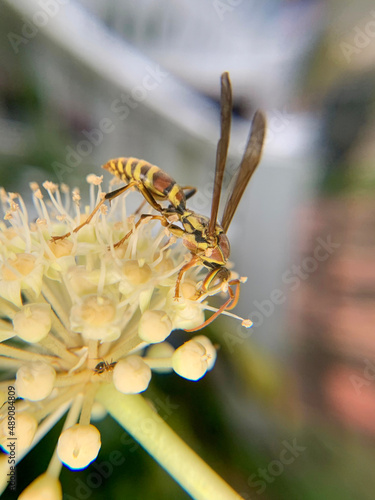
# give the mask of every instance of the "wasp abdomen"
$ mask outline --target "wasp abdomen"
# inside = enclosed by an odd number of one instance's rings
[[[168,200],[173,207],[182,213],[186,208],[186,200],[184,192],[171,176],[158,167],[146,161],[135,158],[122,157],[110,160],[102,167],[121,179],[126,182],[137,181],[142,183],[151,193],[155,198],[160,199]]]

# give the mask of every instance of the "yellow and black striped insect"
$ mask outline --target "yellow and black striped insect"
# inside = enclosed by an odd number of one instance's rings
[[[117,363],[118,362],[113,362],[109,363],[106,361],[100,361],[94,368],[95,375],[96,374],[101,374],[107,371],[112,371]]]
[[[232,92],[229,76],[226,71],[221,77],[221,133],[217,148],[216,157],[215,179],[211,209],[211,214],[209,218],[195,213],[187,209],[178,217],[184,229],[172,224],[167,227],[175,235],[183,238],[183,243],[192,253],[192,259],[180,269],[176,282],[175,297],[179,297],[179,286],[184,273],[189,269],[198,265],[203,265],[210,269],[201,286],[201,293],[206,293],[215,281],[228,283],[229,298],[221,308],[202,325],[195,329],[187,330],[194,331],[201,328],[212,321],[224,310],[232,309],[238,302],[240,279],[230,280],[230,271],[225,267],[230,255],[230,245],[226,234],[245,189],[261,158],[266,128],[266,121],[262,112],[258,110],[254,116],[250,133],[243,157],[239,166],[233,189],[224,209],[221,224],[217,223],[218,210],[229,143],[232,109]],[[164,216],[175,213],[173,209],[169,208],[163,211]],[[231,286],[236,286],[236,291],[232,292]]]
[[[147,201],[160,215],[141,214],[136,227],[146,218],[160,220],[174,236],[181,237],[185,247],[190,251],[192,256],[189,262],[180,269],[175,285],[175,299],[179,298],[180,284],[184,274],[193,267],[202,265],[210,269],[197,295],[208,292],[215,282],[228,284],[229,298],[221,308],[202,325],[195,329],[187,330],[192,332],[213,321],[222,311],[233,308],[238,301],[240,280],[230,280],[231,273],[226,267],[230,254],[230,245],[226,234],[245,189],[260,160],[264,141],[266,125],[265,117],[261,111],[257,111],[254,116],[249,137],[232,191],[224,209],[221,225],[217,221],[218,212],[230,135],[232,108],[232,91],[229,75],[226,71],[221,77],[221,133],[217,148],[214,186],[210,217],[205,217],[186,208],[186,200],[196,192],[195,188],[179,186],[174,179],[158,167],[145,161],[134,158],[116,158],[109,161],[102,167],[126,182],[125,186],[106,194],[86,220],[72,232],[77,232],[80,228],[89,223],[102,204],[113,199],[133,187],[139,190]],[[131,235],[131,231],[114,246],[120,245]],[[157,200],[170,202],[168,207],[161,206]],[[55,240],[64,238],[72,233],[68,233],[62,236],[52,238]],[[182,227],[175,224],[176,220],[180,222]],[[237,286],[234,293],[231,286]],[[189,190],[185,196],[184,190]]]

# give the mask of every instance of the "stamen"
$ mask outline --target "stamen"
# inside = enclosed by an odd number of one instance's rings
[[[42,184],[44,185],[43,186],[47,191],[53,205],[56,209],[60,215],[64,215],[72,224],[74,223],[70,216],[69,216],[68,212],[66,212],[62,204],[57,185],[50,182],[46,182]],[[58,201],[53,194],[54,192],[58,198]]]
[[[28,215],[26,207],[21,196],[19,195],[18,194],[18,198],[20,205],[21,209],[20,207],[19,214],[21,219],[24,232],[23,234],[24,234],[26,241],[26,245],[25,252],[28,253],[31,251],[31,238],[28,220]]]
[[[70,211],[71,202],[70,191],[70,187],[63,183],[60,186],[60,190],[64,195],[64,200],[63,207],[66,213],[69,213]]]
[[[247,319],[245,319],[227,310],[225,310],[220,313],[220,314],[236,319],[242,322],[242,323],[251,321],[251,325],[252,324],[251,320]],[[205,309],[209,311],[215,312],[219,311],[219,308],[216,308],[207,304],[204,305]]]

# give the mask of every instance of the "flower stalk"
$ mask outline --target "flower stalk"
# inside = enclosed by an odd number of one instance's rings
[[[153,456],[164,469],[196,500],[239,500],[243,498],[237,493],[184,442],[152,408],[142,396],[121,394],[112,386],[102,385],[97,394],[97,400],[103,404],[115,420],[145,448],[148,453]]]

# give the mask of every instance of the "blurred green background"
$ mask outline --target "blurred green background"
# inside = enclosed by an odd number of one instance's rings
[[[371,1],[202,0],[198,2],[162,0],[118,1],[4,0],[0,8],[0,183],[8,191],[18,191],[30,205],[29,182],[49,180],[81,187],[83,198],[87,173],[102,174],[100,166],[112,157],[131,156],[145,159],[163,168],[182,185],[197,185],[198,193],[189,201],[192,209],[209,215],[216,144],[219,132],[219,76],[229,70],[234,92],[234,118],[226,184],[227,189],[242,154],[254,109],[263,108],[268,116],[268,133],[263,160],[240,205],[229,232],[237,272],[250,278],[243,288],[236,313],[253,319],[255,327],[246,331],[233,319],[221,317],[205,333],[221,347],[215,369],[197,384],[172,375],[156,375],[147,394],[165,419],[245,499],[370,499],[374,498],[375,374],[375,244],[374,159],[375,9]],[[97,461],[84,471],[62,470],[64,498],[186,499],[187,495],[110,417],[97,424],[104,442]],[[55,428],[17,467],[19,492],[46,468],[60,430]],[[113,449],[121,452],[122,465],[110,465]],[[176,343],[187,334],[174,332]],[[140,201],[134,194],[134,207]]]

